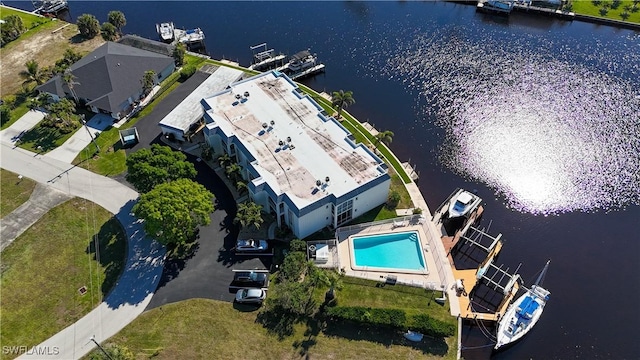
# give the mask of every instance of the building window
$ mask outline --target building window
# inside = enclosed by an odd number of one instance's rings
[[[340,226],[345,223],[349,221],[353,218],[353,208],[352,210],[353,204],[353,200],[351,199],[337,206],[337,226]]]

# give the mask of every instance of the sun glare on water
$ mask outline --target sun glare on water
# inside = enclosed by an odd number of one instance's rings
[[[543,49],[530,50],[531,46],[517,41],[502,44],[490,38],[471,40],[465,38],[464,29],[455,31],[445,28],[434,33],[422,35],[398,44],[386,61],[385,72],[390,78],[399,75],[404,83],[415,84],[430,105],[425,111],[425,119],[434,114],[438,125],[445,129],[447,136],[439,154],[445,165],[465,176],[485,183],[504,196],[509,206],[519,211],[542,214],[617,208],[640,203],[640,84],[637,80],[626,80],[609,71],[608,62],[623,66],[632,74],[640,74],[640,53],[607,54],[589,61],[599,66],[590,66],[563,57],[564,52],[553,53]]]

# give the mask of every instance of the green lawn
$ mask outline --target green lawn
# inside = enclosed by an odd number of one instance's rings
[[[297,324],[293,335],[281,341],[256,322],[256,312],[247,312],[234,309],[232,304],[213,300],[201,299],[193,299],[164,306],[145,312],[120,332],[104,343],[114,343],[128,347],[139,359],[240,359],[424,359],[455,359],[455,338],[450,338],[445,342],[426,338],[419,344],[405,342],[401,334],[365,329],[350,328],[346,326],[328,326],[324,329],[326,333],[315,327],[308,328],[306,324]]]
[[[28,200],[35,187],[36,182],[28,178],[18,179],[19,175],[4,169],[0,169],[0,179],[1,183],[0,192],[0,218],[4,217]]]
[[[36,345],[73,323],[97,306],[114,285],[124,266],[126,247],[126,238],[118,221],[106,210],[84,199],[74,198],[52,209],[3,251],[0,282],[2,293],[1,331],[0,340],[4,346],[29,346]],[[100,245],[100,258],[96,261],[95,244],[96,238]],[[79,291],[83,285],[88,291],[82,296]]]
[[[0,18],[4,19],[6,17],[12,15],[16,15],[21,18],[26,29],[31,29],[40,25],[44,23],[51,22],[51,19],[44,17],[15,10],[4,6],[0,6]]]
[[[32,152],[45,153],[54,149],[60,146],[76,132],[74,131],[65,134],[61,132],[56,128],[44,126],[39,123],[34,127],[26,132],[20,139],[18,146]],[[79,123],[77,129],[81,129]]]
[[[640,2],[635,1],[635,8],[633,0],[622,0],[618,1],[608,0],[595,1],[581,0],[572,0],[572,9],[575,13],[607,18],[617,20],[623,20],[635,23],[640,23]],[[626,20],[620,15],[624,12],[630,15]],[[606,10],[606,13],[601,13],[602,8]]]
[[[29,103],[28,99],[31,93],[27,92],[22,92],[16,96],[15,108],[11,110],[11,114],[10,118],[6,119],[0,119],[1,124],[0,125],[0,129],[3,130],[7,128],[24,115],[29,111],[28,107]]]

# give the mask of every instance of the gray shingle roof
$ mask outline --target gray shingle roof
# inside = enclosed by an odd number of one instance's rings
[[[74,90],[79,98],[89,99],[88,105],[92,105],[104,110],[114,113],[121,111],[119,106],[130,97],[140,92],[142,88],[141,80],[146,70],[152,70],[159,74],[174,62],[173,58],[156,53],[112,42],[107,42],[74,64],[69,68],[75,79]],[[52,93],[62,97],[70,91],[59,75],[39,87],[38,90]]]

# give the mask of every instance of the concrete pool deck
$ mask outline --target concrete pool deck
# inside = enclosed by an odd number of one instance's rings
[[[441,239],[432,237],[425,228],[429,222],[422,224],[415,221],[406,223],[408,225],[399,227],[394,225],[392,221],[382,221],[377,223],[364,224],[360,226],[354,226],[341,229],[338,239],[337,251],[340,269],[344,269],[346,275],[349,276],[384,282],[389,275],[396,276],[396,283],[426,288],[440,290],[442,285],[447,283],[440,278],[433,252],[435,243]],[[405,273],[400,270],[391,272],[372,270],[356,270],[352,268],[352,255],[348,240],[353,236],[371,235],[397,233],[414,231],[418,233],[420,239],[423,256],[428,274]]]

